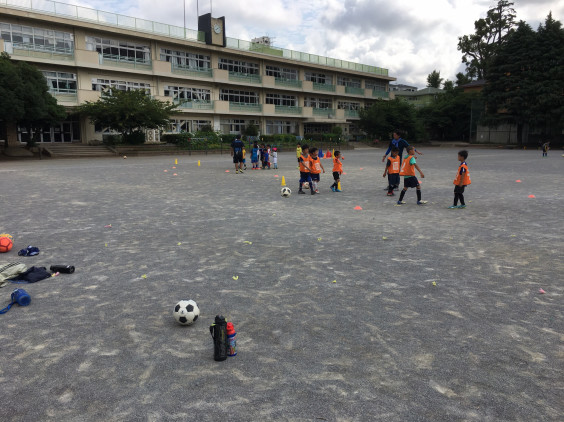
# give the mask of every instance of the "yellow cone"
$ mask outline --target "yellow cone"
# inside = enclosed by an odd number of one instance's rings
[[[178,160],[176,158],[174,164],[177,165],[178,164]]]
[[[282,175],[281,186],[286,186],[285,177],[283,176]]]
[[[197,165],[200,166],[200,161],[199,159]]]
[[[337,187],[337,189],[341,190],[341,184],[339,180]]]
[[[333,147],[332,153],[332,157],[336,156],[335,155],[335,151]]]

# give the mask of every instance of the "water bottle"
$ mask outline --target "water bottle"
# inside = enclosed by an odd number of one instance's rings
[[[50,271],[54,273],[58,272],[61,273],[65,273],[70,274],[74,273],[75,269],[75,267],[70,265],[53,265],[50,267]]]
[[[31,301],[31,297],[29,295],[24,289],[18,288],[13,291],[11,295],[11,299],[13,303],[18,303],[18,305],[23,306],[27,306],[29,305]]]
[[[213,339],[214,345],[214,360],[218,361],[222,361],[227,359],[227,332],[226,326],[227,324],[224,317],[220,315],[216,315],[214,323],[210,327],[210,333]]]
[[[227,355],[231,357],[236,355],[237,354],[236,347],[236,334],[233,323],[229,322],[226,324],[227,342],[228,343],[227,350]]]

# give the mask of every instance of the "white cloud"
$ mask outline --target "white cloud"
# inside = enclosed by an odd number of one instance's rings
[[[393,1],[379,0],[265,0],[225,0],[205,1],[199,0],[200,15],[209,12],[211,3],[213,16],[225,16],[227,36],[245,40],[264,35],[272,36],[277,46],[385,68],[400,82],[425,87],[427,75],[434,70],[440,71],[443,78],[454,79],[456,73],[462,70],[461,55],[457,49],[458,37],[474,32],[474,21],[485,16],[487,10],[496,4],[498,0],[397,0]],[[179,26],[183,25],[183,3],[176,0],[127,0],[120,1],[81,0],[68,0],[69,3],[85,5],[98,9]],[[514,0],[518,20],[525,20],[535,29],[552,9],[554,19],[562,21],[564,17],[564,3],[551,0]],[[187,28],[197,29],[196,0],[185,0]]]

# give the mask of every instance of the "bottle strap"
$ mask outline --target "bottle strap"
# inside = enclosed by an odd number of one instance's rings
[[[9,305],[4,308],[0,310],[0,314],[3,314],[7,312],[12,306],[15,302],[13,300]]]

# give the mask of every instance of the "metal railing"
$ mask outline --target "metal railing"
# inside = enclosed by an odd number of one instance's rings
[[[336,89],[335,85],[325,84],[319,83],[315,83],[314,81],[313,86],[313,88],[314,90],[331,92],[335,92],[337,90]]]
[[[261,76],[256,74],[246,74],[235,72],[229,72],[229,80],[232,81],[243,82],[257,84],[261,84],[262,80]]]
[[[333,118],[335,115],[335,110],[333,109],[313,108],[313,115],[316,116],[329,118]]]
[[[364,89],[362,88],[345,86],[345,93],[349,94],[360,95],[364,95],[365,93]]]
[[[146,60],[137,60],[122,56],[99,53],[99,62],[101,65],[105,65],[130,68],[142,70],[152,70],[152,63],[150,59]]]
[[[345,108],[345,117],[358,118],[359,118],[359,114],[358,110],[346,110]]]
[[[77,91],[68,89],[69,90],[49,90],[49,92],[52,96],[56,98],[58,102],[71,102],[76,103],[78,100]]]
[[[172,73],[180,74],[187,76],[195,77],[212,78],[213,76],[213,69],[209,68],[195,68],[172,63]]]
[[[287,79],[281,78],[275,78],[275,85],[281,86],[285,86],[293,88],[301,88],[302,86],[302,81],[298,80]]]
[[[204,110],[212,110],[213,108],[213,101],[201,101],[181,100],[174,100],[174,104],[178,106],[177,107],[185,109]]]
[[[373,97],[382,98],[389,98],[389,92],[381,90],[373,90],[372,95]]]
[[[259,104],[235,103],[231,102],[229,104],[229,109],[230,111],[251,112],[261,112],[262,110],[262,106],[263,105]]]
[[[302,107],[292,106],[281,106],[275,105],[275,113],[278,114],[284,114],[301,115],[302,113]]]
[[[20,56],[40,58],[56,60],[74,60],[74,49],[59,48],[52,46],[44,46],[28,43],[13,42],[15,43],[5,42],[5,50],[10,54]]]

